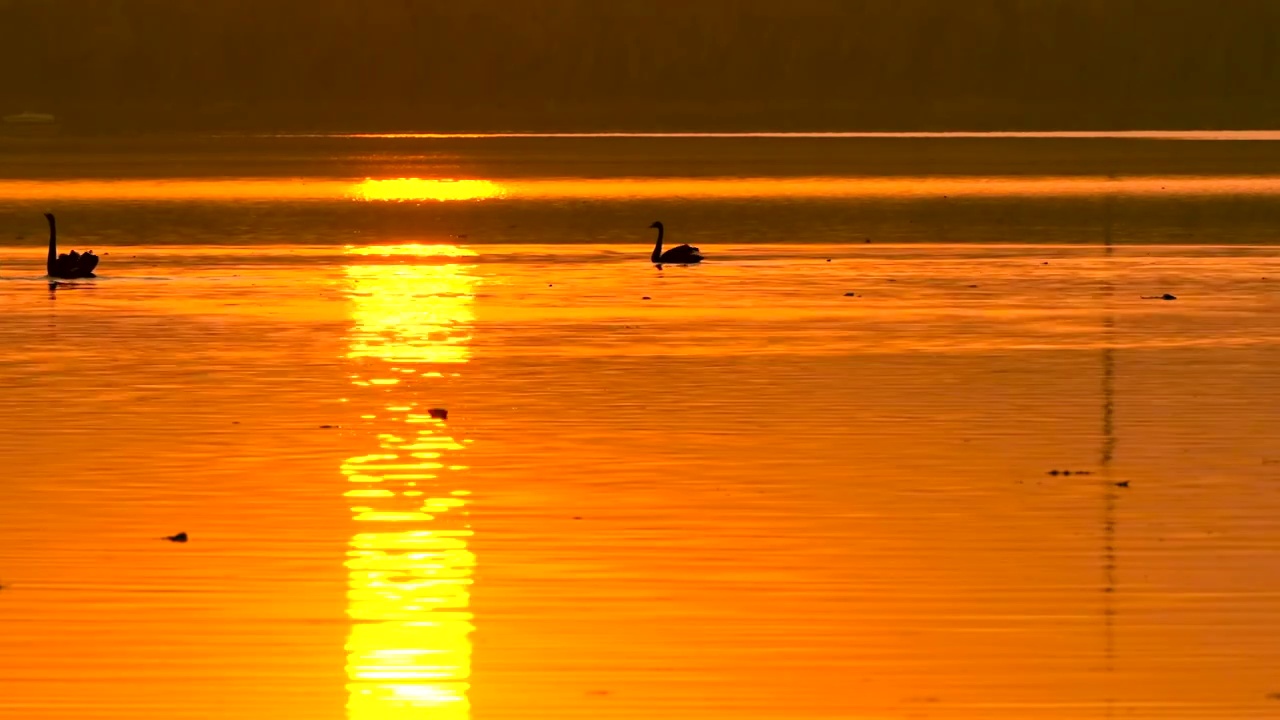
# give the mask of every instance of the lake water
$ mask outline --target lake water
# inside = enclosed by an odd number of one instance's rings
[[[0,141],[0,708],[12,718],[683,719],[1271,718],[1280,713],[1280,440],[1280,244],[1280,144],[1269,136],[1183,137],[430,138],[424,137],[23,138]],[[50,285],[43,276],[44,210],[58,212],[61,244],[103,254],[99,279]],[[703,266],[656,269],[647,262],[654,219],[710,257]]]

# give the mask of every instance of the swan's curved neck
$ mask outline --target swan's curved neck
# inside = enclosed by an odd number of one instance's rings
[[[655,263],[658,262],[662,252],[664,233],[664,227],[660,225],[658,227],[658,234],[656,243],[650,260]]]
[[[55,267],[57,248],[56,225],[54,217],[51,215],[47,217],[50,231],[48,255],[47,258],[47,270],[49,274],[53,274]]]

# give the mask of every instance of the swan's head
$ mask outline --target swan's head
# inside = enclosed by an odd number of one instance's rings
[[[663,229],[663,223],[659,221],[656,221],[649,226],[652,229]]]
[[[51,212],[47,212],[43,214],[47,221],[53,222],[54,220],[54,216]]]

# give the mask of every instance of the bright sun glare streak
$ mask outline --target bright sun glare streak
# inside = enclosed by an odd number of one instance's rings
[[[562,200],[656,200],[676,198],[738,199],[770,198],[843,200],[884,198],[911,199],[978,197],[1093,197],[1102,194],[1154,197],[1244,195],[1280,195],[1280,175],[1146,176],[912,176],[732,177],[622,177],[600,178],[566,177],[491,180],[369,179],[358,182],[336,179],[283,178],[135,180],[0,180],[0,197],[17,201],[152,201],[157,202],[202,200],[215,202],[290,201],[324,201],[425,203],[525,199]]]
[[[475,280],[465,265],[354,265],[346,267],[354,324],[348,357],[355,365],[351,379],[364,395],[364,407],[377,447],[344,461],[342,471],[352,485],[346,493],[354,519],[363,529],[351,538],[346,565],[349,580],[348,613],[353,623],[347,642],[348,720],[394,720],[414,718],[465,720],[470,717],[469,690],[472,621],[469,593],[476,560],[468,545],[471,535],[467,491],[457,488],[458,472],[466,469],[455,455],[466,447],[447,434],[445,424],[417,406],[414,383],[438,383],[445,374],[423,366],[466,362]],[[455,256],[437,246],[348,248],[349,255]]]
[[[506,194],[503,187],[494,182],[486,180],[462,180],[440,179],[398,178],[396,179],[367,179],[355,186],[349,194],[354,198],[367,201],[457,201],[476,200],[501,197]]]
[[[479,254],[472,249],[442,244],[402,244],[398,245],[348,246],[344,247],[344,254],[358,256],[397,257],[475,257]]]
[[[352,295],[356,302],[352,315],[359,330],[352,336],[347,355],[351,359],[370,357],[398,363],[460,363],[469,360],[469,332],[465,328],[474,318],[472,309],[474,277],[468,273],[469,268],[451,264],[435,265],[363,265],[347,267],[347,274],[352,283]],[[346,250],[348,254],[418,256],[439,254],[437,246],[383,246]],[[370,384],[375,380],[393,381],[400,378],[378,378],[363,381]]]

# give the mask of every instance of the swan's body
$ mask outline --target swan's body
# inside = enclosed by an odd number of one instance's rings
[[[50,233],[47,261],[47,272],[50,277],[62,279],[87,278],[95,277],[94,271],[100,259],[89,250],[82,254],[73,250],[70,254],[57,255],[56,221],[52,213],[45,213],[49,225]]]
[[[686,244],[675,247],[663,252],[664,227],[662,222],[655,222],[649,227],[658,229],[658,237],[650,260],[656,264],[693,264],[701,262],[704,258],[698,248]]]

